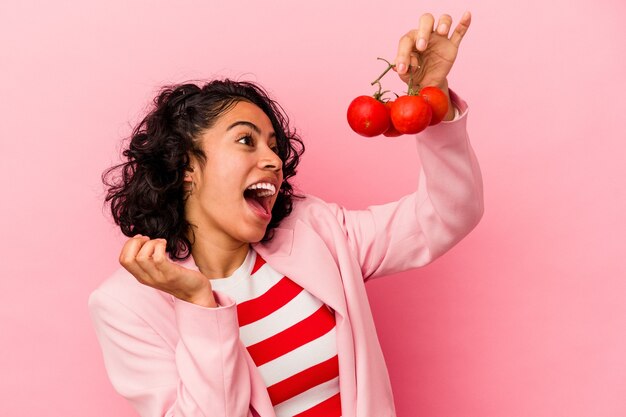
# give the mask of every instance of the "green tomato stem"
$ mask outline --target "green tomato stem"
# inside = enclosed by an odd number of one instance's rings
[[[373,97],[378,100],[379,100],[382,94],[381,89],[382,91],[382,86],[380,82],[378,81],[374,82],[377,84],[378,84],[378,91],[373,94]]]
[[[377,59],[380,60],[387,62],[388,66],[382,74],[375,80],[371,82],[371,85],[373,85],[377,83],[378,83],[380,87],[380,83],[379,82],[385,74],[392,68],[396,66],[395,65],[390,63],[390,62],[383,58],[378,57]],[[381,87],[380,89],[379,87],[379,93],[380,91]]]

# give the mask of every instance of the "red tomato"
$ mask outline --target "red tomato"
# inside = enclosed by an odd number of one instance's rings
[[[390,125],[388,129],[383,133],[384,136],[389,137],[396,137],[402,135],[393,125],[393,123],[390,123]],[[390,111],[391,107],[394,102],[392,101],[387,101],[386,103],[385,101],[385,106],[390,113]]]
[[[430,125],[435,125],[442,121],[446,114],[448,110],[448,98],[444,92],[436,87],[431,86],[425,87],[418,93],[428,102],[432,110],[432,117]]]
[[[432,111],[429,105],[421,96],[411,95],[398,97],[391,107],[390,115],[393,126],[400,132],[404,134],[414,134],[423,130],[429,125],[432,115]]]
[[[348,122],[351,128],[357,133],[366,137],[373,137],[381,134],[389,128],[390,122],[389,114],[384,104],[370,96],[359,96],[352,101],[348,107],[347,116]]]

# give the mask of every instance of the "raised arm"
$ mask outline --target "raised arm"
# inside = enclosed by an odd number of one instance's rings
[[[459,103],[461,114],[458,119],[430,127],[418,135],[416,141],[421,164],[417,190],[395,202],[371,206],[364,210],[349,210],[333,203],[328,204],[343,228],[349,243],[360,264],[365,279],[386,275],[426,265],[450,249],[476,226],[483,214],[483,193],[481,172],[466,131],[467,106],[452,92],[453,102]]]
[[[349,210],[334,204],[329,204],[343,228],[355,255],[358,259],[365,279],[389,274],[422,266],[432,261],[447,251],[471,231],[483,215],[483,193],[481,172],[467,133],[467,104],[448,88],[447,76],[457,55],[459,45],[470,24],[470,13],[466,12],[450,37],[448,37],[452,22],[449,15],[440,16],[437,32],[433,31],[434,19],[429,13],[421,16],[419,28],[409,31],[400,40],[396,62],[396,69],[402,79],[408,83],[410,69],[416,71],[418,50],[423,56],[424,69],[418,82],[423,86],[435,85],[443,89],[450,99],[449,113],[444,121],[437,125],[428,127],[416,136],[417,147],[421,165],[417,191],[395,202],[369,207],[365,210]],[[455,107],[461,114],[453,120]]]

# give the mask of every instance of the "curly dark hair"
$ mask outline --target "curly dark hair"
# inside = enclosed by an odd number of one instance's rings
[[[272,218],[261,241],[268,241],[273,237],[273,230],[292,210],[292,198],[304,198],[295,193],[288,179],[294,176],[305,147],[301,139],[289,126],[289,119],[280,105],[272,99],[262,87],[252,82],[225,79],[210,81],[201,86],[189,82],[163,87],[155,98],[153,108],[133,130],[129,142],[128,148],[123,151],[124,162],[109,168],[102,175],[102,180],[107,189],[105,204],[109,203],[113,219],[120,227],[123,234],[130,237],[139,234],[153,238],[164,238],[167,242],[166,249],[172,259],[183,260],[190,256],[192,243],[188,237],[192,225],[184,218],[184,206],[187,195],[184,189],[184,174],[190,167],[190,154],[202,164],[206,164],[207,160],[199,139],[204,131],[212,127],[220,116],[232,108],[237,102],[247,101],[256,105],[268,116],[276,134],[278,154],[283,163],[284,180],[280,187],[277,199],[272,211]]]

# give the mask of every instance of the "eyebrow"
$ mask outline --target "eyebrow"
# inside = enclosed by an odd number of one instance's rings
[[[261,134],[261,130],[253,123],[248,121],[236,121],[227,128],[226,131],[228,131],[232,129],[237,126],[241,125],[249,127],[253,130],[258,134]],[[275,131],[270,134],[270,137],[276,137]]]

